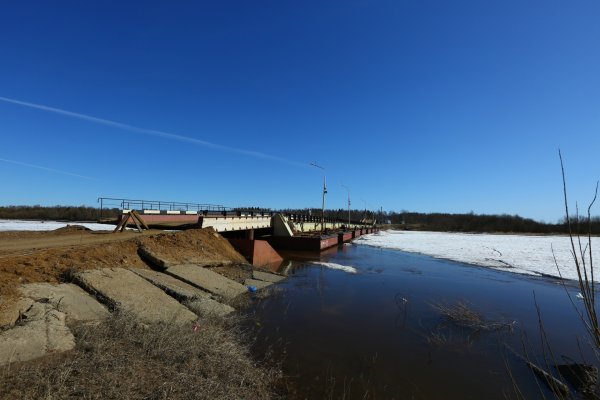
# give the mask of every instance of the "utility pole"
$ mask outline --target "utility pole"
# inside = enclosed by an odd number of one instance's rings
[[[322,209],[321,228],[321,232],[323,232],[325,228],[325,220],[324,215],[325,205],[325,201],[327,192],[326,183],[326,176],[324,173],[324,178],[322,204]],[[325,169],[324,167],[320,166],[313,162],[309,164],[324,171]]]
[[[348,225],[347,229],[350,229],[350,225],[351,221],[350,220],[350,207],[351,203],[350,198],[350,191],[349,187],[348,187],[343,184],[340,185],[345,188],[347,190],[348,194]]]

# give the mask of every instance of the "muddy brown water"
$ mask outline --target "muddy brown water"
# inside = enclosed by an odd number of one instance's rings
[[[290,269],[290,278],[278,285],[281,291],[278,295],[256,301],[250,311],[248,326],[256,337],[255,354],[282,362],[290,397],[301,399],[496,399],[517,398],[517,389],[528,399],[553,398],[547,387],[536,378],[524,362],[506,350],[506,344],[522,355],[526,350],[532,361],[553,373],[551,355],[545,361],[534,295],[540,308],[543,323],[555,360],[561,364],[567,360],[596,362],[585,331],[566,295],[565,288],[556,280],[530,277],[413,254],[358,245],[346,245],[321,254],[295,253],[285,265]],[[464,301],[488,322],[513,323],[514,330],[479,331],[449,322],[432,304],[452,305]],[[356,274],[316,265],[315,260],[357,268]],[[570,281],[566,289],[574,296],[579,292]]]

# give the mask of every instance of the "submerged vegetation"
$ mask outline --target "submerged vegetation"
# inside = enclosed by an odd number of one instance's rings
[[[461,301],[451,305],[439,304],[432,304],[432,307],[443,317],[449,322],[461,327],[468,328],[474,331],[495,331],[507,329],[511,333],[517,321],[508,322],[494,321],[488,321],[484,319],[482,315],[472,309],[470,305],[463,301]]]

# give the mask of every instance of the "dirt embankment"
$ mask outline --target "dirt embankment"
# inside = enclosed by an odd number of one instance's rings
[[[58,282],[71,269],[81,270],[108,267],[119,267],[150,268],[138,255],[138,249],[142,246],[156,254],[176,263],[238,264],[247,262],[226,240],[210,228],[189,230],[180,232],[147,231],[142,234],[131,232],[115,233],[98,233],[75,227],[70,227],[48,232],[0,232],[0,302],[5,304],[11,300],[20,284],[36,282]],[[235,277],[239,274],[238,268],[233,268],[229,273]]]
[[[79,323],[74,319],[60,328],[72,334],[74,348],[63,352],[51,352],[43,358],[11,363],[0,377],[0,398],[39,398],[138,399],[159,398],[180,399],[281,398],[278,392],[284,390],[281,379],[283,375],[278,365],[253,359],[251,351],[251,341],[235,316],[218,315],[201,307],[192,309],[197,316],[156,287],[131,271],[115,269],[138,279],[194,316],[183,324],[173,323],[176,312],[169,312],[169,321],[148,322],[141,319],[135,307],[114,309],[100,324]],[[72,269],[80,270],[107,267],[125,267],[150,268],[139,254],[151,254],[168,264],[190,263],[211,266],[221,274],[239,281],[252,277],[252,269],[247,267],[245,259],[220,235],[210,228],[171,233],[155,232],[112,234],[101,234],[73,228],[48,232],[20,232],[0,233],[0,327],[4,310],[15,299],[20,284],[38,282],[56,282],[67,278]],[[49,323],[41,329],[41,338],[50,344]],[[32,324],[39,321],[29,318],[29,310],[20,324]],[[49,308],[48,299],[42,299],[33,304]],[[20,330],[17,343],[26,336]],[[26,325],[15,325],[12,329],[21,329]],[[120,290],[129,291],[135,284]],[[150,296],[143,295],[145,305]]]

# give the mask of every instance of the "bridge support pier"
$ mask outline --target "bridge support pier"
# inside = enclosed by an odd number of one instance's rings
[[[232,246],[245,257],[254,266],[275,271],[278,269],[283,260],[283,259],[271,246],[266,240],[242,239],[236,239],[232,238],[228,239]]]

